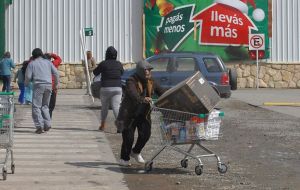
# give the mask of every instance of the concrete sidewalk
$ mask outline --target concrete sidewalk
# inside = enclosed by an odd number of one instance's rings
[[[85,90],[59,90],[56,109],[53,113],[52,129],[48,132],[39,135],[34,133],[35,129],[31,117],[31,106],[23,105],[17,105],[17,110],[15,119],[16,123],[14,139],[14,152],[16,169],[15,174],[11,174],[9,165],[7,180],[3,181],[0,175],[0,189],[32,190],[41,189],[54,190],[76,189],[81,190],[98,189],[112,189],[127,190],[128,188],[123,179],[123,175],[119,167],[104,133],[97,131],[99,123],[98,115],[90,108],[91,104],[90,98],[84,95]],[[1,158],[2,160],[5,152],[1,149]]]
[[[263,103],[266,102],[278,102],[282,103],[284,102],[291,103],[291,102],[295,103],[300,103],[300,89],[268,89],[262,88],[264,89],[241,89],[234,91],[232,91],[232,95],[231,98],[237,99],[252,105],[260,107],[285,114],[291,115],[296,117],[300,117],[300,107],[284,106],[264,106]]]

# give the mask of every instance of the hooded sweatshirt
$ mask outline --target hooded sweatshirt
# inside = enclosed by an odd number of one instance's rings
[[[93,74],[96,76],[100,74],[101,74],[101,86],[104,87],[120,87],[122,86],[121,81],[121,77],[124,71],[122,64],[118,61],[116,60],[117,56],[117,51],[114,47],[110,46],[111,47],[107,48],[106,55],[106,59],[99,64],[95,70],[94,68]]]

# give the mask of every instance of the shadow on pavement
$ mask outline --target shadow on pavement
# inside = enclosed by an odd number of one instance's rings
[[[149,172],[145,171],[143,166],[140,166],[140,168],[128,167],[129,168],[121,167],[121,169],[122,173],[127,174],[159,174],[187,174],[188,172],[183,170],[180,168],[154,168]],[[113,171],[114,168],[106,168]]]
[[[146,172],[143,165],[133,165],[130,167],[122,167],[117,163],[108,162],[104,162],[98,161],[100,162],[65,162],[65,164],[74,166],[78,167],[93,168],[103,168],[104,165],[109,167],[104,167],[106,169],[114,172],[128,174],[186,174],[189,172],[180,168],[155,168],[151,171],[150,172]]]
[[[78,167],[93,168],[101,168],[101,166],[105,166],[108,165],[110,166],[115,165],[119,165],[116,163],[106,162],[102,162],[101,161],[97,162],[65,162],[65,164],[74,166]]]

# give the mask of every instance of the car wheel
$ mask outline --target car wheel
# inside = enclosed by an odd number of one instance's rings
[[[237,88],[237,73],[236,69],[232,68],[229,70],[229,77],[231,88],[231,90],[236,90]]]

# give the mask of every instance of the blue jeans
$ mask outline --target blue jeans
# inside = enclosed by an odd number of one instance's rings
[[[19,103],[24,104],[25,102],[25,87],[24,83],[18,83],[19,89],[20,90],[19,99],[18,98]]]
[[[4,75],[2,76],[3,84],[2,92],[10,92],[11,90],[10,83],[11,85],[11,76],[9,75]]]

